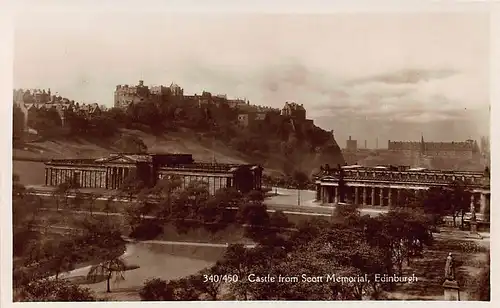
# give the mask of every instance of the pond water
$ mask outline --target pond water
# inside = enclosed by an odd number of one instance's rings
[[[59,277],[71,279],[75,282],[79,281],[82,286],[87,287],[94,291],[100,296],[104,296],[112,300],[139,300],[138,291],[146,280],[152,278],[160,278],[165,280],[178,279],[195,273],[214,264],[217,259],[224,253],[225,248],[211,247],[181,246],[161,244],[139,243],[127,243],[126,250],[122,257],[127,266],[135,269],[127,270],[124,274],[125,280],[117,281],[114,276],[111,280],[111,294],[106,294],[106,280],[95,283],[84,282],[84,278],[88,273],[90,266],[83,267],[62,275]]]

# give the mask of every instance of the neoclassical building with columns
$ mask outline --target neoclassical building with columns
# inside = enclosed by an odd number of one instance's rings
[[[149,185],[154,186],[159,179],[172,176],[179,176],[184,188],[192,181],[200,181],[206,183],[211,194],[221,188],[233,187],[242,192],[247,192],[253,190],[260,190],[262,186],[262,166],[256,165],[209,163],[195,162],[191,154],[125,154],[112,154],[107,157],[92,159],[62,159],[52,160],[45,163],[45,186],[57,186],[68,181],[72,181],[82,188],[90,188],[119,189],[127,176],[133,172]]]
[[[418,195],[432,187],[450,187],[456,180],[466,183],[468,188],[472,190],[471,203],[471,211],[473,206],[479,217],[483,217],[490,205],[490,180],[489,171],[482,172],[450,171],[432,170],[421,168],[397,167],[374,167],[370,168],[357,165],[352,166],[344,166],[334,169],[323,169],[316,177],[316,200],[323,205],[345,202],[365,206],[371,206],[390,207],[403,202],[412,195]],[[338,185],[343,182],[344,192],[341,197]]]

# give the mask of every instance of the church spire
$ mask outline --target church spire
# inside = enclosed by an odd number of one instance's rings
[[[423,135],[423,133],[421,133],[421,146],[420,144],[421,148],[421,153],[424,154],[425,152],[425,143]]]

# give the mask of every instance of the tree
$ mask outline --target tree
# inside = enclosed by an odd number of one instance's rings
[[[127,176],[124,180],[120,188],[120,191],[127,195],[129,200],[131,201],[133,197],[137,195],[143,190],[148,187],[147,183],[137,174],[137,170],[133,169]]]
[[[459,215],[461,215],[461,228],[464,229],[464,218],[465,214],[470,208],[470,199],[471,193],[469,187],[464,182],[458,181],[454,181],[450,187],[452,209],[453,215],[454,226],[456,226],[455,218]]]
[[[22,142],[24,135],[25,127],[24,122],[25,118],[24,114],[19,106],[15,104],[13,107],[13,143],[17,145],[17,142]]]
[[[490,269],[490,257],[488,253],[488,263],[486,267],[482,269],[479,275],[479,280],[477,286],[478,290],[476,291],[477,293],[478,299],[481,301],[490,301],[491,299],[491,290]]]
[[[166,281],[158,278],[152,278],[154,279],[149,279],[145,281],[143,287],[140,289],[139,294],[142,301],[168,301],[174,299],[173,290],[169,286]]]
[[[31,108],[28,112],[28,126],[36,130],[40,136],[49,137],[60,135],[62,126],[61,118],[57,110],[54,108],[47,109],[43,108],[35,109],[37,108]]]
[[[87,276],[90,280],[95,282],[101,277],[106,277],[107,285],[106,292],[111,293],[110,285],[110,281],[114,273],[116,281],[120,281],[124,280],[124,273],[126,269],[125,263],[119,258],[112,258],[114,259],[107,260],[97,265],[91,267]]]
[[[43,205],[43,200],[38,196],[31,194],[29,190],[21,183],[18,175],[14,174],[12,184],[12,202],[13,244],[14,256],[23,256],[30,248],[35,249],[39,249],[39,240],[40,234],[36,229],[36,225],[38,225],[40,221],[39,211]]]
[[[127,153],[147,153],[148,148],[141,139],[135,136],[127,135],[123,135],[119,140],[114,143],[114,147],[115,147],[122,152]]]
[[[83,234],[75,240],[75,245],[81,249],[79,253],[82,255],[92,256],[92,260],[100,262],[90,268],[88,275],[88,279],[95,281],[101,277],[106,277],[107,281],[107,292],[110,292],[110,281],[113,275],[118,280],[124,280],[123,274],[126,269],[125,263],[121,260],[120,256],[125,252],[125,243],[121,236],[121,233],[118,225],[108,219],[94,218],[86,218],[80,222],[80,226],[83,230]]]
[[[330,229],[332,225],[331,222],[316,217],[298,223],[297,228],[297,232],[294,232],[289,240],[292,244],[295,249],[299,249],[305,246],[315,239],[326,230]]]
[[[422,205],[424,212],[433,215],[433,224],[436,225],[442,221],[442,217],[448,214],[452,214],[451,211],[450,200],[452,200],[451,192],[447,189],[444,189],[440,187],[432,187],[426,192],[422,201]]]
[[[159,220],[165,221],[169,221],[175,218],[174,205],[180,197],[182,184],[181,178],[177,176],[167,176],[169,177],[159,180],[153,188],[144,192],[149,195],[158,200],[157,209],[155,214]],[[188,190],[191,189],[195,189],[195,186],[188,186]],[[192,192],[196,195],[197,192],[193,190]],[[192,196],[196,199],[198,196]]]
[[[56,281],[61,273],[70,271],[74,269],[76,264],[78,260],[77,249],[74,244],[73,240],[61,241],[51,241],[45,244],[42,248],[45,252],[46,260],[43,265],[48,271],[55,274]]]
[[[254,259],[251,251],[243,246],[242,244],[230,244],[227,249],[225,253],[222,258],[221,262],[226,269],[227,273],[236,274],[240,279],[236,282],[232,282],[229,286],[230,290],[235,294],[238,299],[240,298],[248,301],[248,285],[249,283],[247,279],[245,279],[252,271],[258,261],[259,260]]]
[[[360,218],[361,211],[360,213],[359,206],[355,204],[339,204],[335,206],[333,217],[338,218],[348,224],[353,224],[357,223]]]
[[[197,222],[198,223],[203,223],[203,211],[206,206],[210,196],[207,183],[199,181],[191,181],[187,187],[179,193],[178,200],[174,204],[175,209],[174,212],[178,219],[185,220],[189,219]]]
[[[217,262],[215,265],[207,269],[202,270],[196,275],[192,276],[191,281],[198,289],[204,293],[209,295],[212,300],[217,300],[221,292],[224,281],[222,278],[226,273],[223,265],[221,262]]]
[[[267,211],[267,207],[264,203],[257,201],[252,201],[244,199],[239,206],[237,214],[237,220],[240,224],[245,225],[245,235],[253,240],[258,242],[266,240],[268,235],[268,230],[270,218]]]
[[[32,281],[23,287],[20,292],[16,301],[39,302],[55,301],[60,302],[96,301],[96,299],[92,292],[87,288],[83,288],[64,280],[41,279]]]
[[[432,245],[432,235],[428,218],[424,215],[408,210],[392,210],[386,214],[378,216],[377,218],[371,220],[365,227],[365,234],[368,235],[368,239],[372,244],[379,247],[389,255],[396,265],[400,275],[402,274],[402,267],[405,259],[409,265],[410,257],[417,255],[422,250],[424,245]]]
[[[102,195],[95,193],[89,193],[85,195],[87,202],[88,200],[90,215],[93,216],[93,211],[97,200],[102,197]]]
[[[75,194],[78,193],[78,188],[80,187],[79,183],[75,182],[72,178],[58,185],[54,191],[53,194],[56,200],[56,209],[59,210],[59,198],[62,198],[64,202],[64,206],[65,208],[69,208],[69,196],[70,198],[71,194]]]
[[[173,296],[174,300],[183,301],[195,301],[200,300],[200,296],[202,295],[202,291],[201,291],[196,283],[200,280],[194,275],[192,275],[187,277],[176,280],[171,280],[168,285],[173,291]]]
[[[231,186],[230,188],[224,188],[217,190],[213,196],[209,197],[204,208],[201,209],[200,214],[204,223],[204,227],[210,232],[216,232],[224,229],[229,225],[235,222],[235,213],[234,208],[237,207],[243,195]],[[259,196],[255,196],[256,199],[260,198]]]

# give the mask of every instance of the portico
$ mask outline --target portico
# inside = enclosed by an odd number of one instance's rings
[[[489,173],[430,170],[406,170],[399,168],[394,170],[359,167],[352,169],[346,168],[341,170],[335,169],[324,171],[316,178],[316,201],[325,205],[342,202],[366,206],[390,207],[408,203],[411,199],[417,197],[432,187],[449,187],[455,180],[466,182],[468,187],[472,190],[471,204],[480,217],[485,215],[489,210],[490,202]],[[343,183],[341,188],[344,192],[340,193],[339,182]]]
[[[399,202],[404,202],[403,198],[407,199],[412,195],[416,196],[423,191],[427,190],[430,187],[418,186],[386,185],[350,183],[345,187],[344,198],[346,200],[340,200],[340,193],[338,183],[323,183],[317,184],[317,188],[319,187],[320,191],[316,193],[317,200],[324,204],[344,202],[367,206],[391,206],[395,205]]]

